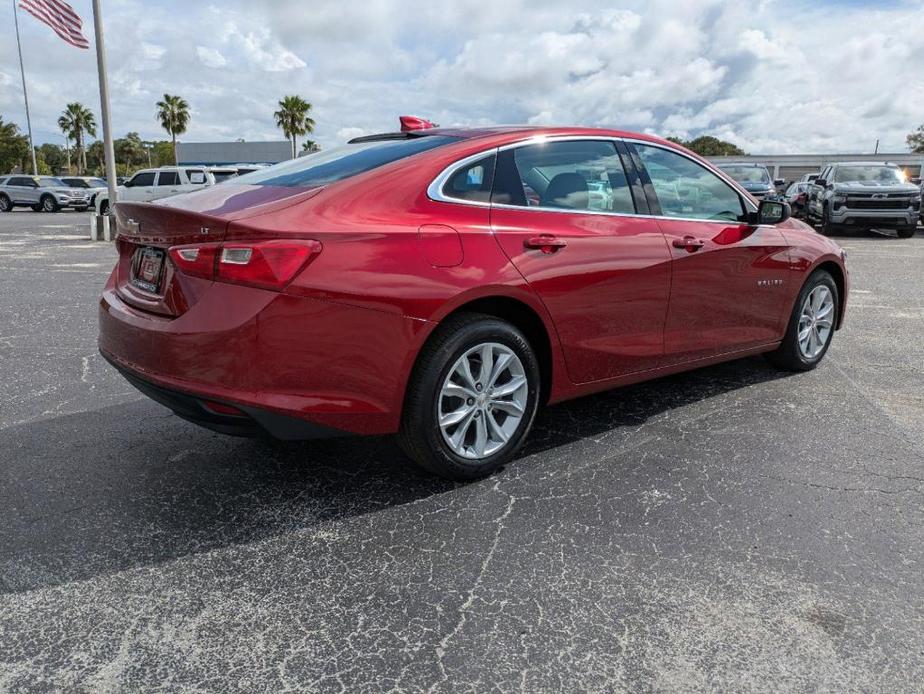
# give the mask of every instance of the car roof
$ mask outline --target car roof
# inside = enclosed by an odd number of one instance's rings
[[[441,135],[456,138],[462,142],[484,141],[497,147],[533,137],[594,137],[617,138],[647,142],[682,151],[700,159],[699,155],[676,143],[654,135],[610,128],[571,126],[504,125],[495,126],[459,127],[442,127],[417,130],[406,132],[388,132],[354,138],[349,143],[394,139],[400,139]]]
[[[836,162],[832,163],[832,166],[882,166],[896,168],[902,168],[892,162],[888,162],[884,161],[880,162],[876,161],[846,161],[844,162]]]

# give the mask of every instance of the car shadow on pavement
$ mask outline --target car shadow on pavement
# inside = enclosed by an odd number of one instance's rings
[[[451,491],[462,486],[417,472],[390,437],[350,438],[294,443],[224,437],[188,424],[150,400],[141,401],[7,428],[0,435],[0,593],[21,592],[167,561],[227,546],[257,541],[329,522],[394,507]],[[698,401],[785,376],[756,357],[624,388],[549,408],[542,412],[522,456],[537,456],[582,439],[608,438],[618,449],[620,432],[635,431],[652,418]]]

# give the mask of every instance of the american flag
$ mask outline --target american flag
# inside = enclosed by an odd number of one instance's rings
[[[82,20],[68,3],[59,0],[20,0],[19,7],[23,9],[51,27],[64,41],[78,48],[89,49],[89,43],[87,39],[82,33]]]

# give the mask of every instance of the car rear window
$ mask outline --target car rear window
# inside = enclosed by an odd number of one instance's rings
[[[401,159],[412,156],[456,141],[460,138],[441,135],[430,135],[401,139],[387,139],[358,142],[311,154],[236,178],[233,183],[257,185],[296,187],[310,187],[330,184],[371,170]]]

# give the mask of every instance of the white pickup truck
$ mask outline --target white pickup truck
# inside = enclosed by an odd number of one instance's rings
[[[119,201],[148,202],[170,196],[193,191],[217,183],[214,174],[204,167],[190,166],[172,166],[139,170],[127,181],[117,189]],[[94,206],[97,214],[108,214],[110,205],[108,191],[96,195]]]

